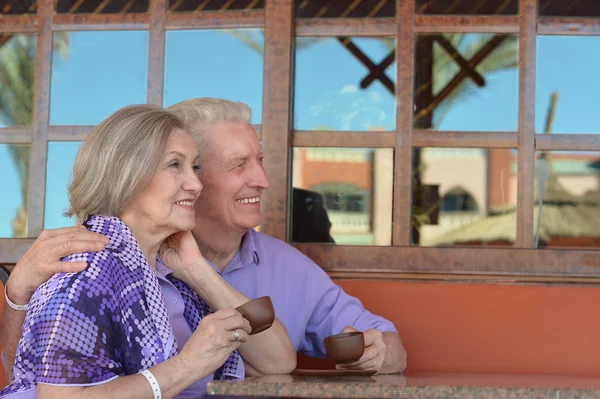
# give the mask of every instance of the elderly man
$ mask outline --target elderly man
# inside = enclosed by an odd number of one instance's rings
[[[260,206],[261,195],[270,185],[262,165],[263,152],[257,135],[250,123],[250,109],[244,104],[220,99],[200,98],[183,101],[168,109],[184,120],[197,143],[202,164],[200,174],[203,189],[196,205],[196,223],[193,231],[198,247],[212,268],[206,267],[195,259],[186,259],[177,269],[180,274],[185,273],[185,281],[195,281],[196,289],[218,305],[233,305],[232,299],[253,298],[267,295],[272,298],[277,316],[289,334],[296,351],[315,357],[325,357],[323,337],[345,331],[364,330],[366,348],[363,357],[354,363],[338,366],[352,369],[372,369],[382,373],[396,373],[404,370],[406,362],[406,354],[394,325],[383,318],[367,311],[358,299],[348,295],[326,275],[321,268],[290,245],[252,229],[260,224],[262,216]],[[7,297],[18,305],[26,304],[34,290],[55,272],[82,270],[87,265],[60,262],[61,258],[74,252],[99,250],[105,245],[101,238],[79,227],[44,231],[30,249],[19,261],[7,285]],[[7,364],[11,366],[25,312],[6,307],[1,332]],[[168,266],[172,248],[164,247],[160,255]],[[278,373],[266,366],[256,373]],[[224,284],[231,291],[221,299]],[[239,352],[244,356],[242,344]]]

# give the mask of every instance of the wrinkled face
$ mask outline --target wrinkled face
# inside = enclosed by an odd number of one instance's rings
[[[202,165],[200,176],[204,190],[196,204],[196,224],[198,232],[202,234],[212,231],[236,232],[243,233],[260,224],[262,216],[260,206],[260,202],[263,191],[269,187],[269,182],[262,165],[263,156],[262,147],[254,130],[251,125],[239,123],[218,123],[206,128],[207,147],[201,151]]]
[[[139,226],[152,231],[161,230],[167,230],[169,232],[193,230],[195,215],[195,203],[202,189],[198,176],[199,164],[199,159],[196,146],[190,134],[180,129],[176,129],[170,134],[163,159],[148,186],[130,201],[123,213],[127,218],[128,222],[132,221]]]

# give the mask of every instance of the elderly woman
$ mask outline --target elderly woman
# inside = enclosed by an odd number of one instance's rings
[[[67,213],[84,222],[86,229],[106,235],[109,244],[101,251],[71,255],[67,261],[88,261],[89,267],[81,273],[58,273],[35,292],[27,314],[14,368],[14,381],[0,393],[0,397],[43,398],[123,398],[200,397],[205,394],[207,380],[244,377],[244,365],[236,349],[248,339],[249,323],[234,309],[222,309],[211,314],[203,299],[182,282],[172,277],[158,255],[162,243],[169,238],[171,246],[182,242],[193,242],[190,231],[194,226],[194,205],[203,187],[195,174],[200,166],[195,143],[179,119],[158,107],[142,105],[123,108],[104,121],[86,138],[76,158],[72,183],[69,189],[71,206]],[[199,251],[195,245],[190,246],[192,251]]]

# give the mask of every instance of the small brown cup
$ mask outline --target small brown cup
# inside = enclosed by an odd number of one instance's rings
[[[329,359],[338,364],[349,363],[359,360],[362,355],[363,355],[365,346],[364,341],[364,337],[362,332],[348,332],[326,337],[323,342]]]
[[[252,329],[250,336],[261,332],[271,327],[275,319],[275,314],[272,302],[269,296],[264,296],[247,302],[244,304],[236,308],[242,315],[245,318],[249,321]]]

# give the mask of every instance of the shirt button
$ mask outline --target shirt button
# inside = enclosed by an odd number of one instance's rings
[[[255,250],[253,253],[253,259],[256,265],[257,264],[258,266],[259,261],[259,257],[257,252]]]
[[[177,298],[176,300],[175,298],[173,301],[174,304],[177,304],[178,302]]]

